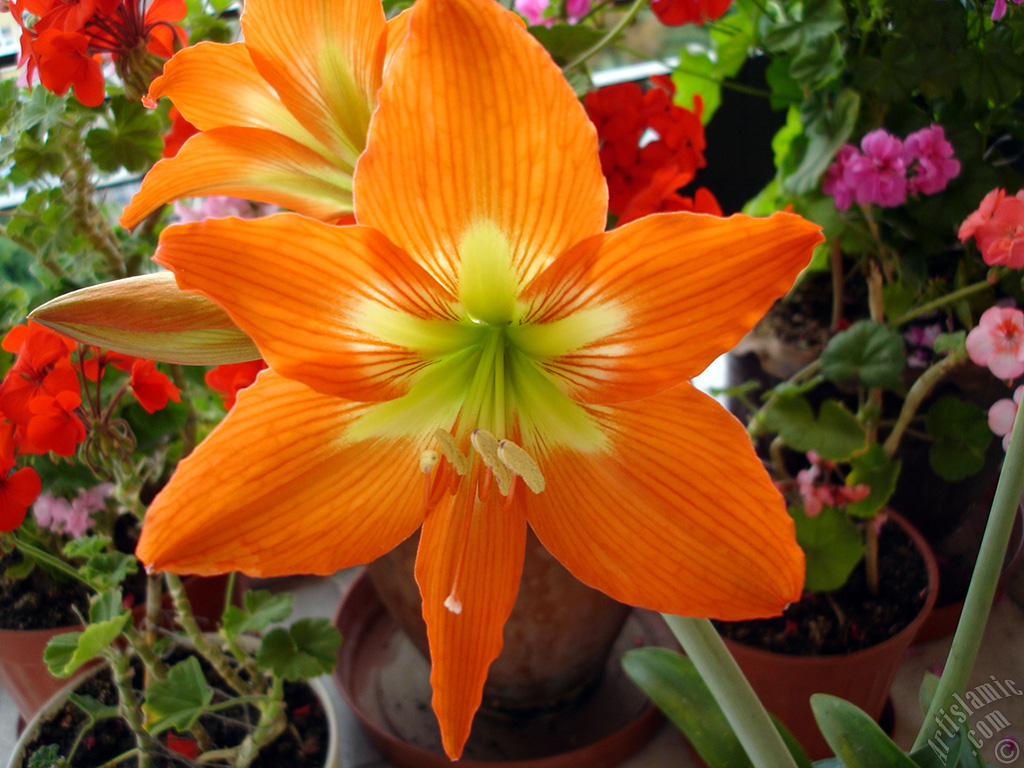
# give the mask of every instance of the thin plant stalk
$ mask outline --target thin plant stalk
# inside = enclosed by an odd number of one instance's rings
[[[709,620],[663,614],[664,619],[713,695],[755,768],[797,768],[794,760],[779,732],[714,627]]]
[[[954,695],[963,693],[975,663],[992,604],[1015,517],[1024,487],[1024,418],[1018,410],[985,532],[960,619],[939,684],[914,745],[914,750],[923,747],[934,734],[933,725],[954,702]]]

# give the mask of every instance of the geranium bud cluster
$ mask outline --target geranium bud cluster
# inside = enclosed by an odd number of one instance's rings
[[[933,124],[911,134],[902,140],[883,129],[872,131],[863,137],[859,148],[851,144],[844,145],[827,171],[822,186],[822,191],[834,197],[837,208],[846,211],[852,204],[897,207],[906,203],[908,196],[935,194],[944,190],[950,180],[959,174],[961,166],[954,156],[954,150],[940,125]]]
[[[961,225],[958,235],[962,243],[973,238],[986,264],[1001,265],[1015,269],[1024,268],[1024,190],[1018,191],[1015,196],[1007,196],[1003,189],[998,188],[992,190],[984,197],[979,206]]]
[[[71,87],[79,102],[87,106],[99,106],[105,98],[104,56],[111,58],[129,95],[142,96],[166,59],[187,41],[185,33],[172,23],[184,19],[187,9],[185,0],[46,0],[9,0],[7,6],[21,30],[21,65],[25,65],[28,83],[37,77],[46,89],[62,96]]]
[[[721,215],[721,209],[709,190],[699,189],[693,198],[681,196],[677,191],[693,180],[698,170],[706,165],[703,153],[706,143],[701,119],[702,103],[696,96],[694,112],[673,104],[675,85],[668,76],[651,77],[653,87],[645,91],[635,82],[612,85],[587,94],[583,99],[588,114],[598,131],[601,165],[609,190],[609,212],[617,217],[620,225],[655,212],[692,211]]]
[[[115,402],[126,389],[130,389],[142,407],[150,414],[165,407],[170,400],[180,401],[180,393],[167,376],[156,369],[153,361],[107,352],[94,347],[79,347],[76,343],[38,324],[30,322],[9,331],[2,343],[2,349],[17,356],[0,385],[0,530],[12,530],[22,523],[28,508],[40,493],[42,484],[36,471],[31,465],[14,469],[20,457],[50,454],[70,458],[89,437],[89,428],[95,429],[101,439],[107,431],[115,441],[123,437],[119,430],[109,429],[113,403],[103,404],[100,395],[101,383],[108,368],[115,368],[131,375],[114,397]]]

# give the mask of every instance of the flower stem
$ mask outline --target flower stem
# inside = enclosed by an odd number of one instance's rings
[[[662,614],[666,622],[712,693],[755,768],[797,768],[794,760],[766,711],[710,621]]]
[[[211,664],[229,686],[242,696],[253,695],[253,688],[239,676],[230,659],[219,647],[205,636],[195,619],[191,606],[180,578],[176,574],[164,573],[166,582],[174,604],[176,620],[185,632],[196,651]]]
[[[964,692],[975,662],[992,604],[1015,517],[1024,487],[1024,419],[1019,412],[1014,424],[978,558],[965,601],[961,616],[940,681],[913,748],[918,749],[927,744],[934,731],[931,727],[953,703],[953,695]]]
[[[24,553],[32,558],[69,576],[95,590],[95,586],[90,582],[81,576],[79,572],[67,563],[64,562],[18,537],[15,534],[14,539],[16,547]]]
[[[938,383],[952,370],[966,361],[968,354],[965,348],[952,352],[923,372],[912,385],[902,406],[896,422],[883,445],[885,456],[891,458],[896,452],[903,435],[912,421],[925,398],[930,394]]]
[[[954,302],[992,288],[991,284],[987,280],[983,280],[956,290],[906,311],[889,323],[890,327],[896,328],[918,317],[928,314],[934,310],[942,308]]]
[[[567,64],[562,68],[563,72],[568,72],[580,66],[601,51],[615,39],[632,21],[645,3],[645,0],[635,0],[627,12],[615,27],[611,29],[596,43]]]

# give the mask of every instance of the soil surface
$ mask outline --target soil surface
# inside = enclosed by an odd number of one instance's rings
[[[88,614],[88,592],[86,588],[69,578],[64,582],[58,582],[41,568],[37,567],[25,579],[8,579],[3,576],[7,569],[21,562],[22,555],[16,551],[0,557],[0,629],[18,629],[25,630],[48,629],[77,625],[81,623],[76,610],[83,616]]]
[[[928,579],[925,561],[907,534],[894,521],[887,521],[879,536],[879,579],[882,586],[878,595],[873,595],[868,588],[863,560],[856,568],[845,586],[833,593],[808,593],[800,601],[789,606],[782,617],[740,622],[714,622],[722,635],[740,643],[777,652],[796,655],[828,655],[854,651],[875,645],[896,634],[914,620],[927,598]]]
[[[285,700],[290,725],[276,740],[262,750],[252,764],[253,768],[323,768],[328,734],[327,720],[320,701],[306,684],[285,683]],[[131,750],[135,744],[134,737],[123,720],[117,718],[100,721],[94,728],[87,729],[86,717],[76,705],[68,703],[43,726],[39,736],[31,742],[26,752],[28,758],[37,750],[51,744],[57,745],[59,754],[66,755],[84,728],[84,735],[68,764],[69,768],[95,768]],[[258,717],[255,707],[241,705],[201,717],[200,722],[218,747],[228,748],[238,745],[248,731],[247,723],[256,724]],[[159,751],[154,757],[153,768],[178,768],[201,765],[188,756],[195,746],[188,733],[179,737],[173,730],[159,736]],[[118,695],[108,670],[104,671],[84,681],[75,693],[94,698],[103,704],[117,705]],[[207,677],[217,690],[226,690],[226,684],[207,668]],[[137,762],[133,757],[110,764],[112,768],[135,768]],[[142,673],[137,671],[135,683],[138,688],[142,686]],[[228,765],[228,760],[205,764],[209,766]],[[28,762],[24,761],[13,768],[27,768]],[[216,701],[224,698],[219,693]]]

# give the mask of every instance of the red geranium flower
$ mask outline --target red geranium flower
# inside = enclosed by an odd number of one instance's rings
[[[678,26],[691,23],[703,25],[706,21],[718,19],[727,11],[733,0],[652,0],[651,7],[655,14],[662,23],[668,26]]]
[[[12,531],[20,526],[26,515],[28,507],[35,501],[41,490],[41,481],[35,470],[29,467],[24,467],[8,475],[6,468],[0,476],[0,532]]]
[[[204,378],[207,384],[221,395],[225,408],[229,411],[234,405],[238,392],[254,383],[259,372],[268,366],[266,362],[261,359],[252,361],[234,364],[226,364],[218,366],[207,372]]]
[[[33,398],[29,406],[33,415],[28,424],[26,433],[35,451],[51,451],[65,457],[73,455],[79,443],[85,440],[86,434],[85,426],[75,411],[82,403],[79,392],[63,391],[53,397],[44,394]]]
[[[180,391],[165,374],[156,369],[153,360],[135,359],[131,369],[131,387],[141,406],[149,413],[165,408],[169,400],[180,403]]]

